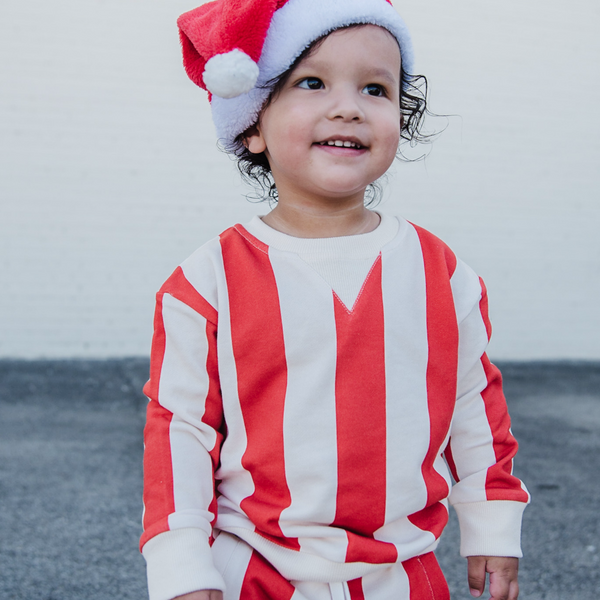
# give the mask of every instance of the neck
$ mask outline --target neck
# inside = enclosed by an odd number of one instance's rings
[[[291,236],[303,238],[323,238],[347,236],[368,233],[376,229],[380,221],[379,215],[365,207],[362,196],[351,202],[333,203],[325,205],[304,204],[295,202],[287,202],[281,199],[273,210],[263,218],[263,222],[276,230]]]

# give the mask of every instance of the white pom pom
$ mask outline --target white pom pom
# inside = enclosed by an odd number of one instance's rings
[[[249,92],[254,86],[258,78],[259,72],[257,64],[246,54],[237,48],[227,53],[215,55],[207,61],[203,75],[204,82],[208,90],[213,94],[222,98],[233,98]]]

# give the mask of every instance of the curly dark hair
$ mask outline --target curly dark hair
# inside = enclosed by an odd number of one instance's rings
[[[407,73],[401,67],[400,110],[403,121],[400,136],[400,143],[397,159],[405,160],[400,148],[406,142],[412,147],[420,143],[429,141],[431,135],[423,133],[422,128],[424,117],[429,112],[427,108],[427,78],[422,75],[414,75]],[[244,143],[252,126],[236,137],[233,143],[222,148],[237,160],[237,166],[243,179],[258,191],[256,195],[247,197],[252,200],[277,202],[278,193],[265,152],[256,154],[249,151]],[[270,93],[262,109],[268,106],[284,87],[292,73],[302,60],[313,54],[320,46],[331,32],[328,32],[314,41],[300,54],[286,71],[264,84],[264,88],[269,89]],[[377,181],[368,186],[365,195],[367,205],[376,203],[381,195],[381,187]],[[361,28],[365,24],[353,24],[337,29]]]

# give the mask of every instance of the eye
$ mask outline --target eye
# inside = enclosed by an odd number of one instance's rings
[[[313,90],[317,90],[322,88],[323,84],[321,80],[317,78],[313,77],[308,77],[298,82],[297,86],[301,88]]]
[[[380,97],[386,96],[386,92],[384,87],[379,84],[369,84],[363,88],[363,93],[367,94],[371,96]]]

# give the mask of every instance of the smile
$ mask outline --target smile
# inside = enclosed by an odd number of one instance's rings
[[[329,140],[321,142],[317,142],[319,146],[330,146],[359,149],[364,149],[365,147],[359,143],[354,141],[346,140],[342,140],[336,139],[338,140]]]

